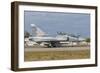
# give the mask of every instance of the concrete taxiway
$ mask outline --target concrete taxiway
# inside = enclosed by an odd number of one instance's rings
[[[32,47],[34,48],[31,47],[27,48],[29,47],[25,48],[26,53],[27,52],[32,51],[71,51],[84,50],[89,50],[91,48],[88,46],[83,46],[85,47],[81,46],[83,47],[64,47],[52,48],[36,48]]]

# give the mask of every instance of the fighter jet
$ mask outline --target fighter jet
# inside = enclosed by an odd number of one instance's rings
[[[28,40],[35,42],[36,45],[36,43],[42,45],[46,45],[48,47],[60,47],[63,41],[64,42],[72,42],[75,41],[73,42],[77,41],[76,42],[85,40],[78,37],[80,36],[75,36],[70,34],[66,34],[62,32],[57,32],[57,35],[55,36],[51,36],[47,34],[43,31],[37,26],[35,24],[31,24],[32,30],[32,36],[28,38],[30,39]]]

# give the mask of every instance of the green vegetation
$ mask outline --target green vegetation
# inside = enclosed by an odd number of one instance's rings
[[[24,33],[24,38],[28,38],[30,35],[30,33],[26,31]]]
[[[86,38],[86,42],[89,43],[90,42],[90,38]]]

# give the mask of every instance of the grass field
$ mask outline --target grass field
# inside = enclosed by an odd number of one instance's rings
[[[88,49],[84,50],[73,50],[69,51],[71,50],[63,51],[25,51],[24,54],[24,61],[37,61],[50,60],[58,60],[71,59],[85,59],[90,58],[90,50]]]

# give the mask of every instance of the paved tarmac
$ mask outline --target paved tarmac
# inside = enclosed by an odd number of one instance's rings
[[[88,46],[83,46],[85,47],[81,46],[83,47],[64,47],[52,48],[36,48],[32,47],[34,48],[31,47],[27,48],[29,47],[25,48],[25,52],[38,51],[71,51],[84,50],[89,50],[91,48]]]

